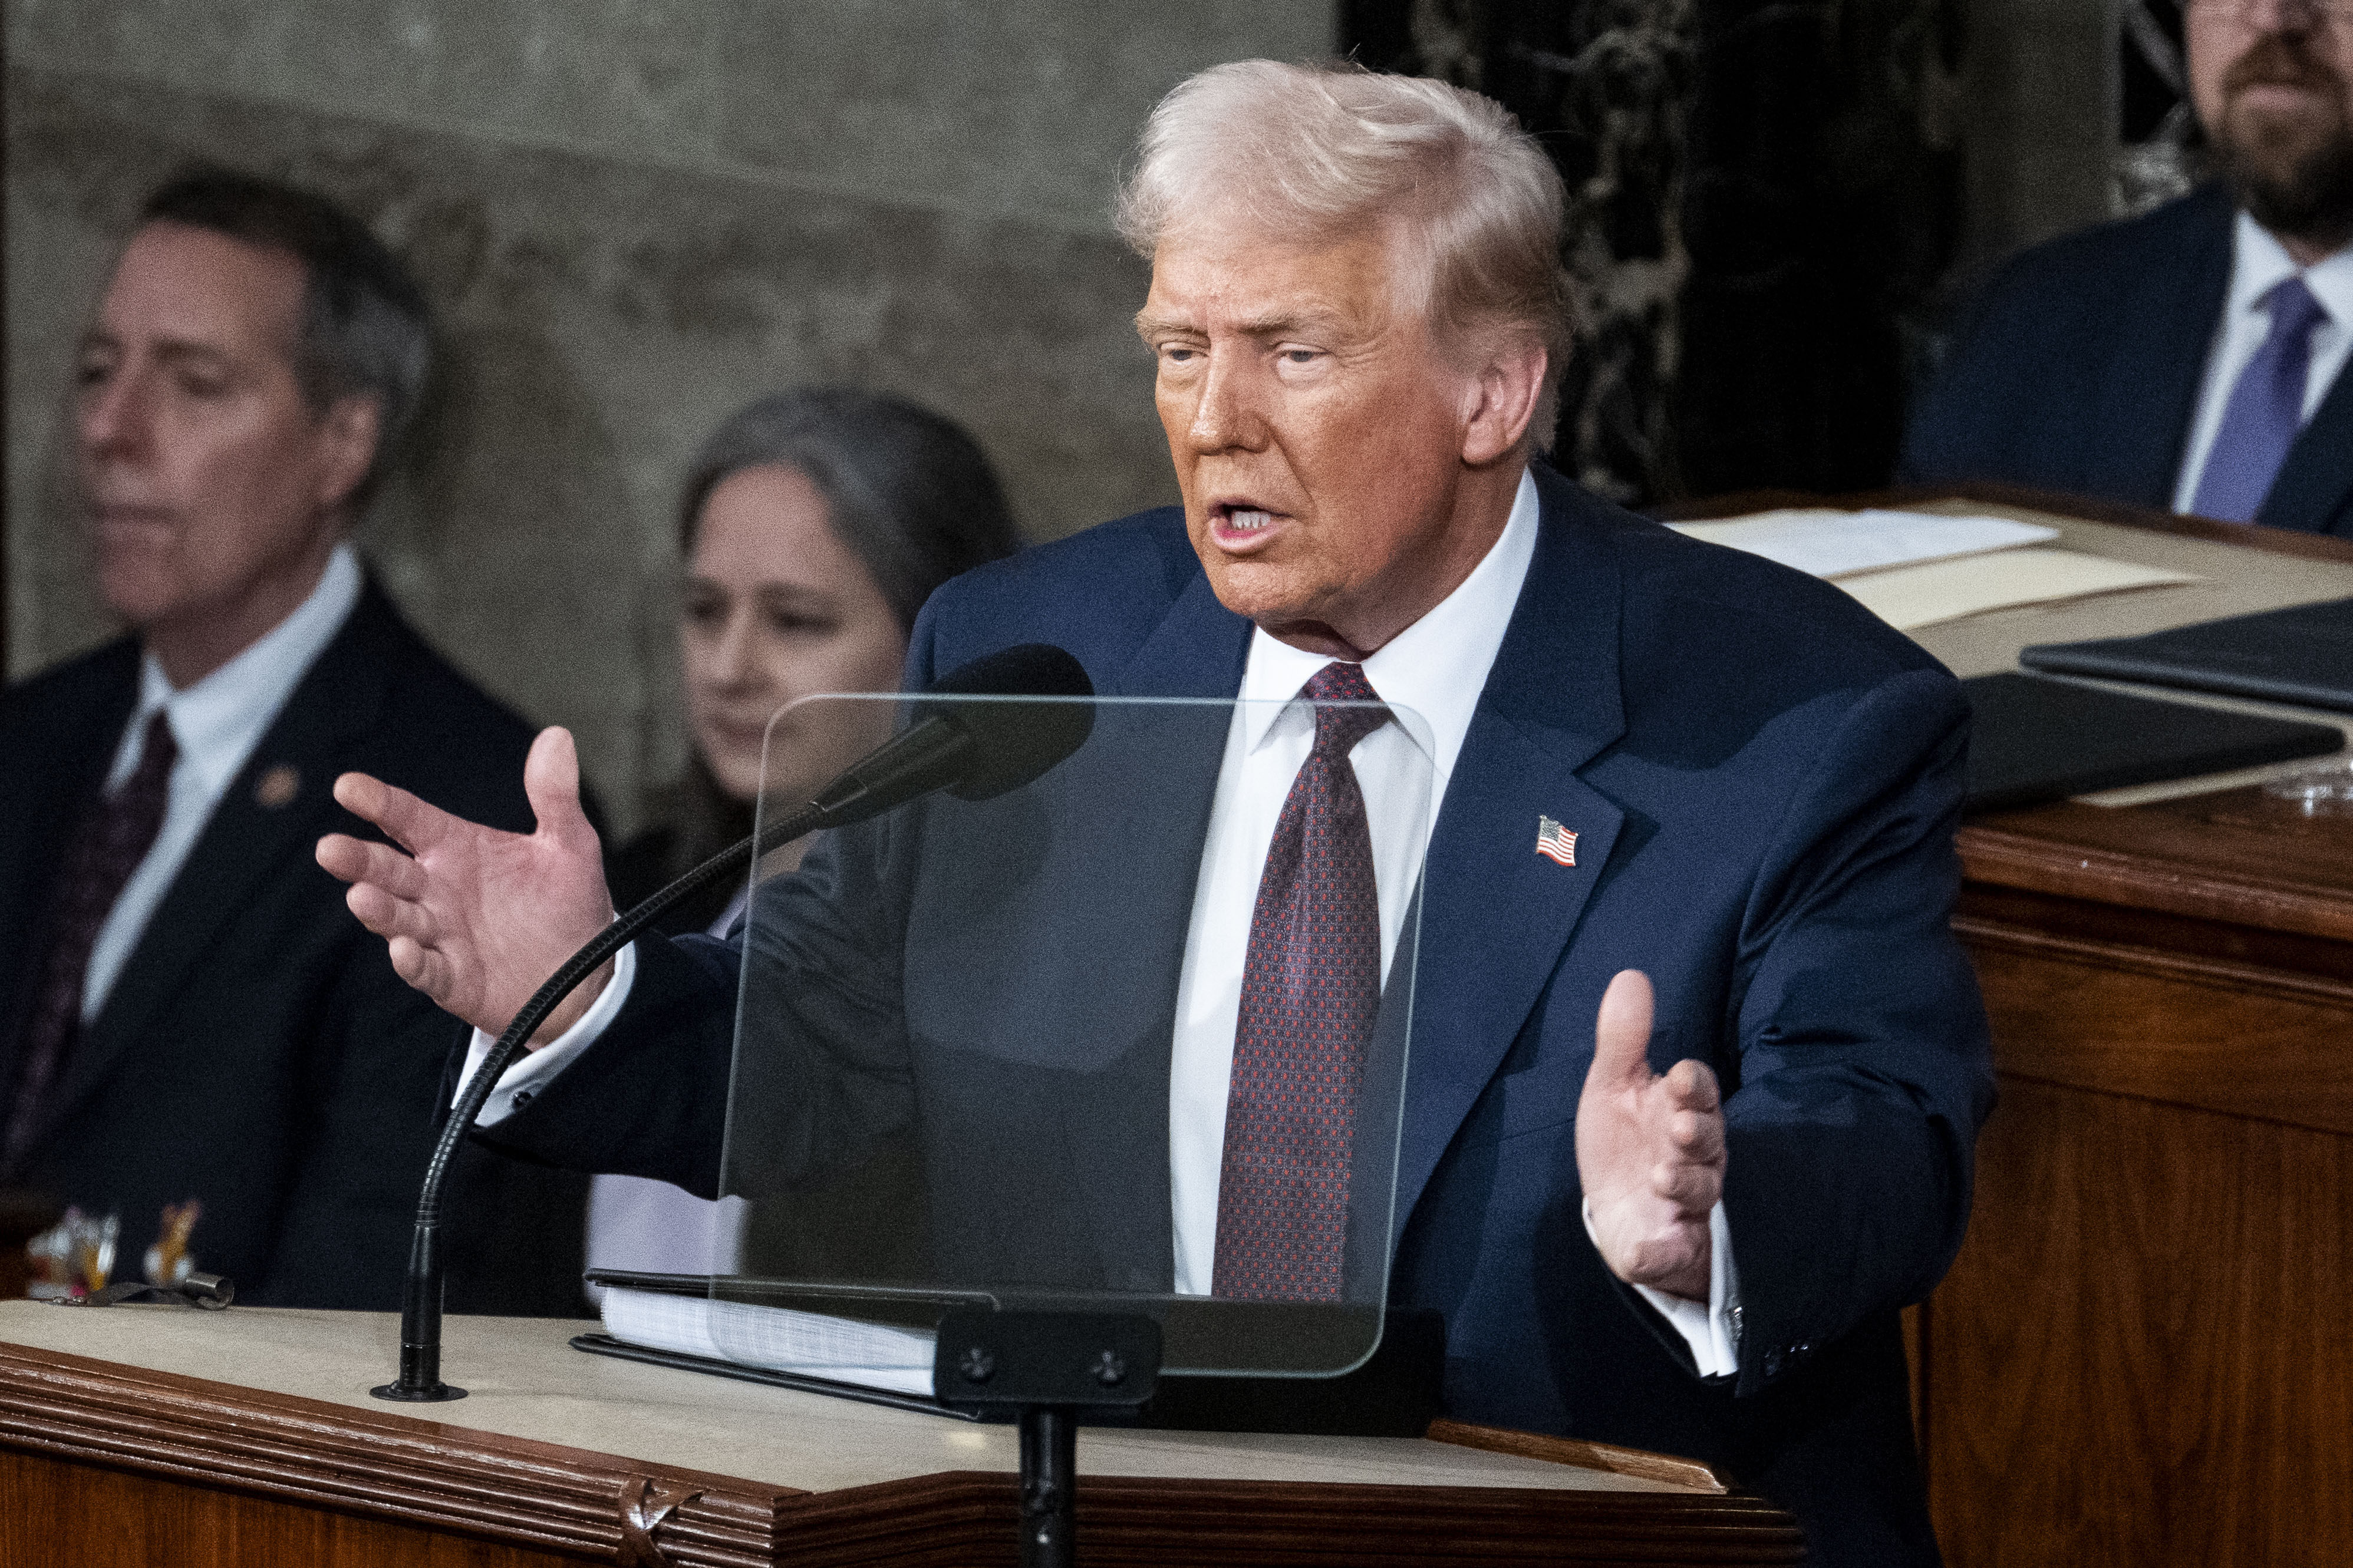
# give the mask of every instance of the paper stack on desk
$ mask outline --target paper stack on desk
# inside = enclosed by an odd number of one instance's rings
[[[2000,518],[1871,510],[1850,511],[1809,509],[1778,510],[1723,521],[1670,525],[1688,536],[1756,553],[1833,582],[1892,626],[1906,631],[1988,611],[2197,580],[2191,574],[2042,546],[2059,535],[2055,529]]]
[[[607,1287],[600,1304],[607,1331],[625,1344],[922,1396],[934,1394],[934,1333],[787,1308],[670,1292]]]

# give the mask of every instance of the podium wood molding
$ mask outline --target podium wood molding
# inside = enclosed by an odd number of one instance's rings
[[[338,1540],[320,1512],[406,1527],[320,1560],[504,1567],[583,1560],[654,1568],[746,1568],[757,1564],[965,1564],[1011,1560],[1017,1517],[1014,1477],[1005,1472],[956,1470],[821,1493],[665,1467],[416,1418],[17,1345],[0,1344],[0,1531],[58,1528],[62,1494],[206,1524],[174,1559],[196,1568],[241,1559],[209,1537]],[[1756,1498],[1728,1494],[1707,1468],[1655,1455],[1447,1423],[1438,1440],[1694,1489],[1600,1490],[1082,1477],[1079,1515],[1089,1563],[1482,1564],[1515,1563],[1780,1564],[1802,1561],[1802,1539],[1787,1514]],[[481,1543],[483,1555],[451,1555],[454,1536]],[[26,1542],[0,1536],[0,1556],[16,1562]],[[108,1558],[82,1542],[79,1562],[137,1561]]]
[[[1429,1440],[1664,1482],[1721,1496],[1733,1489],[1714,1468],[1701,1462],[1617,1446],[1452,1421],[1442,1417],[1432,1422],[1426,1434]]]
[[[342,1511],[506,1544],[619,1563],[706,1568],[752,1568],[775,1562],[780,1505],[803,1494],[791,1489],[648,1467],[611,1457],[74,1356],[0,1343],[0,1442],[14,1449],[132,1471],[149,1477]],[[659,1542],[653,1557],[631,1537]]]

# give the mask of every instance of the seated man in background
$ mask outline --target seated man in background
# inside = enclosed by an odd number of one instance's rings
[[[78,350],[75,489],[104,602],[133,634],[0,693],[0,1180],[122,1221],[118,1275],[133,1278],[164,1205],[201,1205],[189,1247],[197,1268],[233,1279],[244,1301],[318,1307],[395,1308],[416,1192],[434,1135],[452,1025],[402,983],[308,853],[320,832],[347,824],[329,788],[345,768],[385,769],[429,799],[522,829],[533,819],[515,781],[531,731],[418,639],[345,541],[419,399],[429,363],[429,322],[417,288],[362,224],[314,195],[230,173],[202,170],[169,183],[147,202]],[[498,1187],[465,1209],[509,1230],[463,1237],[465,1292],[480,1310],[575,1311],[580,1183],[475,1151],[467,1179]]]
[[[779,963],[800,1060],[858,1064],[860,1090],[769,1110],[798,1121],[772,1154],[846,1150],[840,1168],[917,1122],[932,1182],[927,1232],[943,1253],[998,1227],[1098,1265],[1113,1288],[1228,1300],[1333,1300],[1348,1153],[1271,1082],[1290,1060],[1346,1085],[1371,1045],[1384,948],[1410,892],[1376,867],[1424,865],[1389,1299],[1444,1314],[1448,1415],[1704,1457],[1793,1510],[1825,1565],[1935,1562],[1910,1432],[1897,1309],[1930,1290],[1960,1245],[1991,1072],[1974,979],[1950,930],[1967,709],[1951,676],[1837,589],[1753,556],[1698,543],[1599,501],[1531,459],[1567,340],[1558,174],[1501,105],[1435,81],[1252,61],[1216,68],[1176,88],[1155,112],[1121,215],[1153,271],[1138,327],[1156,361],[1156,402],[1184,500],[971,571],[932,596],[911,637],[910,686],[1018,643],[1063,646],[1103,695],[1249,699],[1211,764],[1164,780],[1169,797],[1054,835],[1005,897],[1042,918],[916,922],[877,849],[904,818],[828,837],[755,895],[763,961]],[[338,795],[412,852],[337,836],[318,848],[401,972],[480,1030],[496,1030],[611,911],[567,737],[545,733],[526,773],[540,826],[527,838],[469,825],[371,778],[339,780]],[[712,1196],[720,1179],[739,935],[639,942],[558,1013],[483,1109],[483,1137],[540,1158],[659,1178]],[[1007,989],[1084,999],[1086,1037],[1021,1040],[1029,1100],[960,1090],[943,1042],[983,1037]],[[1090,1202],[970,1215],[1008,1183],[1007,1138],[1081,1192],[1125,1194],[1113,1224]],[[1357,782],[1366,757],[1419,748],[1439,799],[1427,840]],[[1300,699],[1403,705],[1426,729],[1359,708],[1262,714]]]
[[[2057,239],[2017,258],[1993,279],[1956,340],[1947,362],[1912,418],[1898,478],[1905,482],[1999,480],[2279,528],[2353,536],[2353,387],[2341,374],[2353,337],[2353,13],[2327,0],[2187,0],[2185,14],[2189,89],[2220,180],[2144,216]]]

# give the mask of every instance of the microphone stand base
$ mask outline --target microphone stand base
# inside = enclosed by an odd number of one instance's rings
[[[371,1396],[388,1401],[412,1403],[448,1402],[467,1397],[467,1390],[441,1383],[417,1388],[405,1388],[396,1382],[370,1388]]]

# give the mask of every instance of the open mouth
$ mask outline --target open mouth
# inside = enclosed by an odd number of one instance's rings
[[[1248,551],[1272,537],[1286,516],[1246,499],[1213,503],[1209,509],[1210,531],[1219,547],[1232,552]]]

